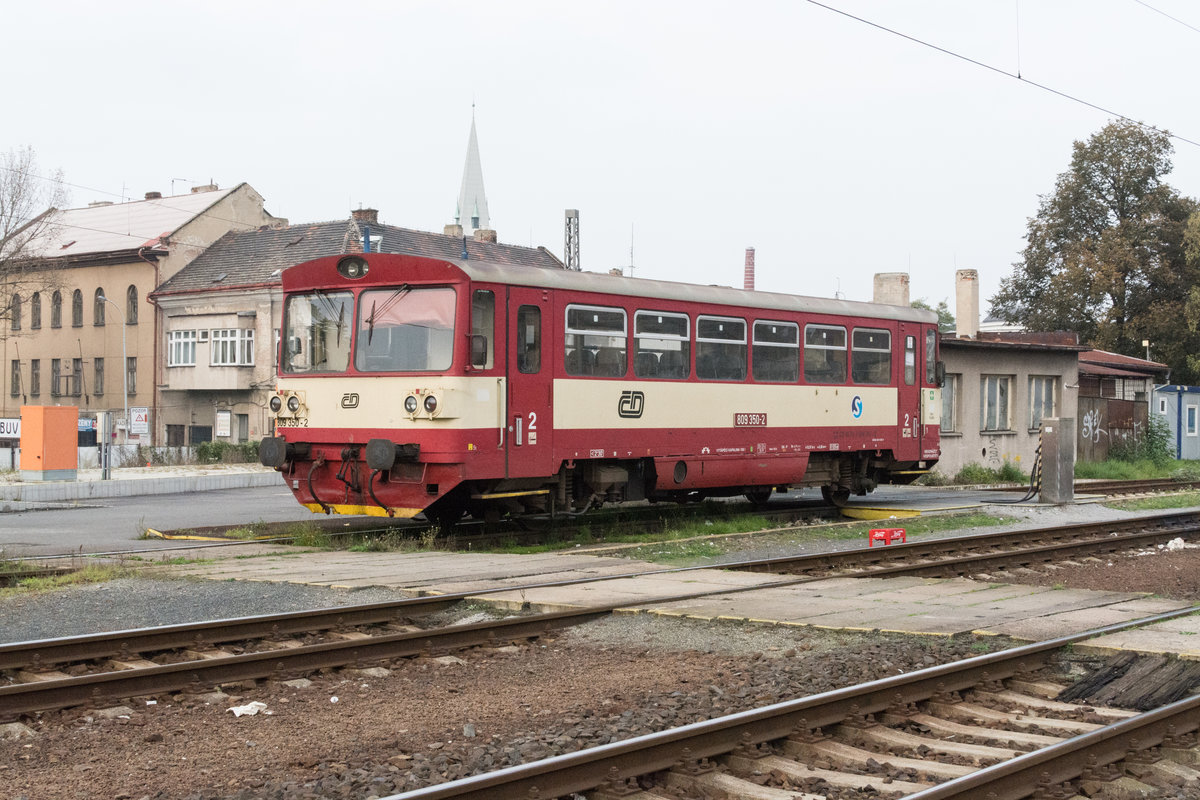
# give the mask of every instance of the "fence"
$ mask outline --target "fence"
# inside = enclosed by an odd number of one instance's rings
[[[1149,414],[1149,407],[1147,402],[1110,398],[1080,396],[1078,400],[1079,418],[1078,427],[1078,458],[1082,461],[1098,462],[1107,460],[1110,447],[1113,442],[1131,438],[1136,439],[1146,434]]]

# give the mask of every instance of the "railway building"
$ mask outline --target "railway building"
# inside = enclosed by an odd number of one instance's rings
[[[146,299],[160,283],[173,277],[222,235],[230,231],[257,229],[287,223],[265,211],[264,198],[246,182],[224,191],[215,185],[196,186],[184,194],[164,197],[160,192],[147,192],[142,200],[118,203],[96,202],[80,208],[47,210],[39,219],[48,221],[47,233],[34,242],[24,269],[38,273],[37,290],[4,298],[11,312],[0,346],[4,369],[0,373],[0,417],[18,418],[21,405],[77,405],[85,422],[107,412],[122,418],[125,408],[147,407],[152,421],[161,404],[159,359],[163,346],[162,317]],[[118,430],[117,443],[144,444],[158,443],[151,431]]]

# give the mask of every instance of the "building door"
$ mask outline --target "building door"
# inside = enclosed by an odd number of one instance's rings
[[[507,350],[508,399],[507,476],[514,477],[550,475],[557,471],[552,452],[553,366],[549,355],[557,350],[549,333],[553,330],[550,317],[549,293],[540,289],[509,287]]]

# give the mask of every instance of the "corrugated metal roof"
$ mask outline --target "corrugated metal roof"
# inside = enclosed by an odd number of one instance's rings
[[[1162,372],[1169,370],[1169,365],[1162,363],[1102,350],[1091,349],[1080,354],[1080,361],[1097,364],[1113,366],[1140,371],[1144,374]]]
[[[360,241],[362,228],[369,228],[372,239],[381,238],[381,242],[373,250],[457,261],[466,247],[469,259],[501,264],[561,269],[563,264],[545,249],[475,241],[377,223],[365,223],[343,220],[295,225],[282,228],[227,233],[183,269],[155,291],[159,294],[281,283],[279,272],[287,267],[317,258],[349,252],[357,230]]]
[[[30,254],[36,258],[62,258],[155,246],[162,235],[171,234],[235,190],[219,190],[130,202],[100,205],[54,212],[50,222],[50,235],[39,241],[39,246]]]

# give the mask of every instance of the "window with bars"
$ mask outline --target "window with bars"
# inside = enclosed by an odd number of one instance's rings
[[[187,366],[195,366],[196,338],[196,330],[178,330],[168,332],[168,345],[167,349],[168,367]]]
[[[32,359],[30,363],[30,396],[35,397],[40,396],[40,359]]]
[[[132,395],[136,394],[137,362],[137,357],[126,357],[126,388],[127,394]]]
[[[212,366],[254,366],[254,331],[250,329],[215,329],[211,331],[210,344],[210,362]]]
[[[72,295],[72,327],[82,327],[83,323],[83,296],[81,290],[75,289]]]

